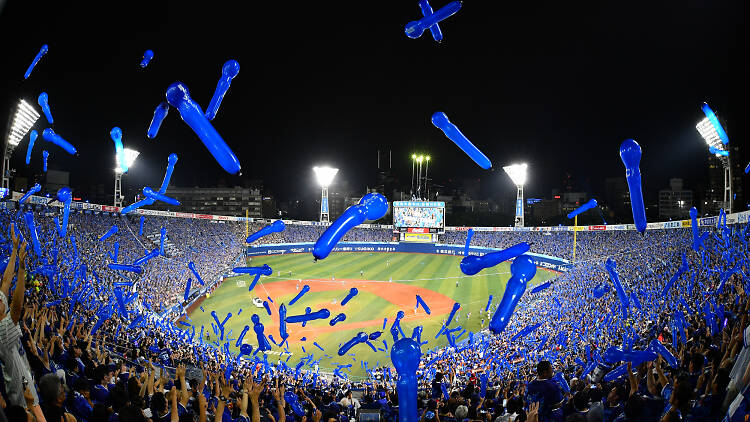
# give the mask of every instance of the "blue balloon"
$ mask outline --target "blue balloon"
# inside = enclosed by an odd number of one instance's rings
[[[284,320],[288,323],[297,323],[319,319],[326,319],[330,317],[330,311],[324,308],[317,311],[309,313],[306,313],[302,315],[297,315],[289,316]]]
[[[286,327],[286,318],[287,310],[286,305],[282,303],[279,307],[279,318],[280,324],[279,328],[282,341],[286,340],[289,336]]]
[[[357,205],[350,206],[331,226],[329,226],[316,242],[313,249],[313,254],[316,260],[326,258],[341,238],[351,229],[367,220],[376,220],[382,218],[386,213],[388,209],[388,204],[387,200],[383,195],[376,193],[369,193],[362,197]]]
[[[744,173],[747,174],[750,172],[750,161],[746,167],[745,166]]]
[[[537,293],[551,286],[552,282],[550,281],[548,281],[533,288],[530,293],[533,294]]]
[[[620,280],[618,274],[616,270],[616,262],[608,257],[605,263],[605,267],[610,276],[616,292],[621,303],[621,309],[623,316],[623,320],[627,319],[628,310],[629,306],[629,298],[625,292]]]
[[[32,62],[27,69],[24,75],[24,79],[28,79],[31,73],[37,64],[41,59],[48,51],[48,45],[44,44],[40,49],[40,50],[36,55]]]
[[[49,124],[53,124],[54,120],[52,116],[48,101],[48,95],[46,92],[42,92],[38,97],[38,103],[41,108]]]
[[[416,297],[417,305],[422,307],[429,316],[431,313],[431,311],[429,307],[424,301],[421,297],[420,295],[416,295]]]
[[[257,340],[259,344],[258,349],[262,352],[269,350],[271,350],[270,344],[264,333],[264,325],[260,321],[258,314],[253,314],[251,319],[254,324],[253,330],[256,334]]]
[[[351,348],[358,344],[368,341],[368,335],[364,332],[360,332],[351,339],[346,342],[340,347],[338,351],[338,355],[341,356],[345,355]]]
[[[51,128],[47,128],[43,130],[42,136],[45,141],[50,142],[62,148],[67,152],[72,155],[77,155],[77,149],[71,144],[59,135],[54,132]]]
[[[108,267],[113,270],[122,271],[134,272],[138,274],[142,274],[142,267],[135,265],[119,264],[115,263],[111,263],[107,265],[109,266]]]
[[[186,86],[180,82],[176,82],[169,86],[166,92],[166,96],[167,102],[178,110],[182,119],[198,136],[224,170],[231,174],[238,174],[241,169],[239,161],[232,151],[206,117],[198,104],[192,99]]]
[[[27,193],[22,196],[18,203],[22,204],[29,198],[42,190],[40,184],[36,183],[35,185],[31,187]]]
[[[471,240],[474,234],[474,229],[470,228],[467,232],[466,242],[465,243],[464,256],[468,256],[469,254],[469,249]]]
[[[426,9],[420,4],[424,17],[418,20],[407,23],[404,30],[405,34],[410,38],[415,39],[420,37],[426,29],[430,29],[435,26],[440,22],[456,13],[461,7],[461,1],[453,1],[444,6],[433,13],[429,14],[425,14]],[[436,39],[436,41],[442,40],[442,34],[440,34],[440,39]],[[435,37],[434,32],[432,37]]]
[[[723,150],[718,149],[713,146],[710,146],[709,148],[709,152],[712,154],[714,154],[719,156],[728,157],[729,155],[729,151]]]
[[[100,242],[105,240],[112,236],[113,235],[118,232],[118,226],[114,225],[106,232],[106,233],[99,238],[99,240]]]
[[[26,161],[25,161],[28,166],[30,163],[31,154],[33,149],[34,144],[38,136],[38,134],[36,130],[31,130],[30,134],[29,135],[29,143],[27,148]]]
[[[728,144],[729,140],[727,135],[723,127],[715,114],[706,102],[700,107],[716,131],[720,139],[724,145]]]
[[[169,184],[178,158],[176,154],[173,153],[168,156],[168,163],[162,183],[158,192],[162,194],[166,193]]]
[[[153,58],[155,53],[151,50],[146,50],[143,55],[143,58],[140,64],[140,67],[143,68],[147,67],[149,63]]]
[[[269,316],[272,315],[272,314],[269,303],[267,301],[263,301],[263,307],[266,309],[267,313]]]
[[[187,302],[188,300],[189,295],[191,287],[191,280],[192,279],[188,278],[186,286],[184,293],[184,301]]]
[[[679,368],[679,363],[673,354],[657,339],[653,339],[649,344],[649,348],[656,353],[662,356],[663,359],[668,363],[670,367],[675,368]]]
[[[510,341],[513,342],[517,339],[521,339],[523,338],[534,331],[539,327],[541,326],[541,323],[540,323],[529,326],[526,326],[512,337]]]
[[[689,269],[687,261],[684,252],[682,255],[682,265],[678,268],[677,272],[673,275],[664,287],[661,293],[662,297],[666,297],[667,294],[674,284],[682,275],[686,271]]]
[[[626,168],[626,179],[628,184],[630,195],[632,212],[635,226],[638,231],[643,234],[647,228],[647,224],[641,184],[641,175],[639,167],[642,151],[640,146],[634,139],[627,139],[620,145],[620,156]]]
[[[593,291],[594,297],[598,299],[604,296],[609,290],[609,285],[607,284],[602,284],[595,287],[594,287]]]
[[[482,168],[486,170],[491,168],[492,164],[486,155],[470,142],[456,126],[450,122],[445,113],[438,111],[433,114],[431,120],[434,126],[442,130],[447,137],[451,140],[473,160],[477,164]]]
[[[358,290],[356,287],[352,287],[346,297],[341,301],[341,307],[345,306],[348,302],[350,300],[355,296],[358,294]]]
[[[423,17],[425,17],[433,14],[433,10],[428,1],[429,0],[419,0],[418,4],[422,13]],[[438,24],[437,23],[429,27],[429,28],[434,40],[437,42],[441,42],[443,37],[442,33]]]
[[[205,117],[209,120],[213,120],[215,117],[218,111],[224,96],[231,84],[233,78],[236,77],[240,69],[239,63],[235,60],[229,60],[222,66],[222,73],[212,98],[206,110]]]
[[[489,295],[488,301],[485,310],[486,313],[489,309],[493,299],[493,295]]]
[[[244,338],[250,327],[246,324],[245,326],[238,337],[235,344],[235,347],[240,347],[240,355],[244,354],[241,346],[245,346],[242,342]]]
[[[571,219],[580,214],[586,211],[594,208],[598,206],[596,199],[592,199],[587,202],[568,214],[566,218]]]
[[[139,266],[158,256],[159,256],[159,249],[154,248],[151,252],[150,252],[142,257],[138,258],[137,260],[133,262],[133,265],[135,265]]]
[[[160,238],[159,253],[162,257],[163,256],[165,255],[164,246],[164,241],[166,237],[166,228],[162,227],[160,230]]]
[[[524,241],[509,248],[499,251],[488,253],[480,257],[473,255],[466,256],[461,260],[460,267],[461,271],[467,275],[472,275],[476,274],[483,269],[495,266],[502,262],[512,259],[527,252],[530,248],[529,244]]]
[[[264,227],[247,237],[246,243],[252,243],[259,239],[272,233],[280,232],[285,229],[285,223],[281,220],[276,220],[271,224]]]
[[[289,306],[291,306],[295,303],[310,290],[310,286],[308,285],[304,285],[300,292],[289,302]]]
[[[34,251],[37,257],[40,258],[42,257],[42,253],[41,244],[39,240],[38,234],[34,220],[33,213],[29,211],[24,214],[25,221],[31,237]]]
[[[63,187],[58,190],[57,195],[57,200],[63,203],[63,218],[62,223],[58,230],[60,237],[66,237],[67,231],[69,213],[70,209],[70,205],[72,200],[72,193],[70,187]]]
[[[700,229],[697,218],[698,212],[695,207],[690,207],[689,214],[691,218],[691,227],[693,238],[693,242],[692,247],[695,252],[699,252],[701,245]]]
[[[156,200],[175,206],[179,206],[182,204],[178,200],[167,196],[158,192],[155,192],[152,188],[148,187],[143,187],[142,191],[145,196],[151,199]]]
[[[305,315],[306,315],[310,314],[312,310],[311,309],[310,307],[306,307],[305,310]],[[302,327],[305,327],[307,322],[309,322],[306,320],[301,323]]]
[[[145,218],[144,216],[140,216],[139,223],[139,236],[143,236],[143,226],[144,224]]]
[[[345,320],[346,319],[346,315],[343,313],[339,313],[339,314],[329,321],[329,325],[332,326],[336,325],[339,322],[341,322]]]
[[[204,285],[204,283],[201,277],[197,271],[195,267],[195,265],[191,260],[188,264],[188,267],[192,272],[198,281],[201,285]]]
[[[151,122],[147,131],[147,135],[150,139],[154,139],[158,134],[158,132],[163,121],[167,117],[169,110],[169,104],[165,102],[161,102],[156,108]]]
[[[398,378],[396,386],[399,404],[399,422],[410,422],[418,420],[417,401],[417,392],[418,382],[416,373],[421,357],[421,351],[418,343],[410,338],[402,338],[394,344],[391,349],[391,361],[398,374]]]
[[[305,415],[305,411],[298,399],[298,397],[291,389],[284,392],[284,399],[287,404],[289,404],[292,410],[297,416],[302,417]]]
[[[43,172],[47,173],[48,162],[49,152],[45,150],[44,149],[42,154],[43,158]]]
[[[617,367],[608,373],[603,377],[603,381],[608,382],[613,381],[628,374],[628,364],[626,363]]]
[[[240,351],[241,355],[249,355],[251,354],[253,349],[252,345],[248,344],[242,344],[240,347]]]
[[[511,276],[507,283],[503,297],[489,325],[490,329],[496,334],[501,333],[507,326],[518,302],[525,291],[527,283],[536,275],[536,267],[532,259],[527,255],[521,255],[515,259],[511,265]]]
[[[252,274],[250,275],[260,274],[268,276],[272,274],[272,268],[266,264],[262,266],[256,267],[237,267],[233,268],[233,272],[241,274]]]
[[[115,149],[120,168],[123,174],[128,172],[129,169],[125,158],[123,145],[122,140],[122,130],[118,127],[113,127],[110,132],[111,139],[112,139],[115,145]]]

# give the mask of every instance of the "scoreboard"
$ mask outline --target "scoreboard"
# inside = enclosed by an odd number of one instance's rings
[[[394,230],[400,233],[400,240],[408,241],[427,242],[431,242],[437,240],[437,234],[441,234],[445,232],[445,203],[438,201],[393,201],[393,220]]]

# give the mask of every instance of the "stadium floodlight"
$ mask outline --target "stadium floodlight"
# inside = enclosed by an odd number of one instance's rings
[[[114,170],[115,174],[114,195],[113,195],[115,207],[122,207],[123,203],[122,188],[121,184],[123,173],[120,164],[119,156],[115,154],[116,167]],[[124,148],[123,153],[127,167],[130,168],[140,153],[138,151],[128,148]]]
[[[6,144],[3,151],[2,180],[2,184],[0,187],[8,189],[11,171],[10,166],[10,158],[14,150],[31,129],[40,116],[39,112],[31,105],[23,99],[20,99],[12,118],[8,131]]]
[[[515,164],[503,167],[503,169],[517,187],[516,209],[515,214],[515,227],[524,227],[524,213],[523,192],[523,188],[527,180],[527,166],[526,162],[521,164]]]
[[[429,155],[425,156],[425,158],[426,163],[425,168],[425,178],[424,176],[425,186],[426,198],[429,202],[429,195],[428,178],[427,173],[431,157]]]
[[[315,166],[313,170],[316,176],[317,182],[321,188],[321,197],[320,220],[322,222],[330,222],[330,216],[328,198],[328,188],[338,172],[338,168],[332,168],[327,166],[319,167]]]
[[[724,193],[722,206],[726,212],[731,213],[733,200],[731,177],[731,166],[729,154],[725,144],[723,143],[715,125],[711,121],[708,117],[703,117],[696,125],[697,130],[708,146],[709,152],[721,161],[724,172]]]
[[[412,168],[411,187],[411,191],[410,193],[412,198],[414,198],[415,192],[414,186],[415,178],[415,170],[417,158],[417,154],[412,154],[411,156],[412,164]]]
[[[416,160],[417,160],[417,195],[416,193],[417,198],[422,199],[421,193],[422,179],[422,164],[424,161],[424,155],[419,155]]]

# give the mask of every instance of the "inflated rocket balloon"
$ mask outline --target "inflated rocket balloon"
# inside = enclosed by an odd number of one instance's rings
[[[677,271],[670,279],[664,287],[661,293],[662,297],[666,298],[669,291],[677,280],[681,277],[683,273],[689,269],[687,261],[684,252],[682,256],[683,263],[678,269]]]
[[[160,230],[160,236],[159,253],[162,257],[163,256],[165,255],[164,246],[164,242],[166,238],[166,228],[162,227]]]
[[[445,113],[438,111],[433,114],[431,120],[434,126],[442,130],[446,136],[456,144],[460,148],[476,163],[485,170],[492,168],[492,164],[485,154],[481,152],[478,148],[471,143],[455,125],[451,123]]]
[[[34,220],[33,213],[29,211],[24,213],[25,221],[31,237],[34,251],[37,257],[40,258],[42,257],[42,253],[41,244],[38,235],[37,229]]]
[[[429,307],[424,301],[421,297],[420,295],[416,295],[416,297],[417,305],[422,307],[429,316],[431,313],[431,311]]]
[[[510,341],[513,342],[517,339],[521,339],[523,338],[534,331],[540,326],[541,326],[541,323],[540,323],[529,326],[526,326],[512,337]]]
[[[42,136],[45,141],[50,142],[62,148],[67,152],[72,155],[77,155],[77,149],[71,144],[59,135],[54,132],[51,128],[47,128],[43,130]]]
[[[284,399],[287,404],[289,404],[293,412],[299,417],[305,416],[305,412],[304,408],[300,402],[297,395],[290,389],[284,392]]]
[[[239,63],[235,60],[229,60],[222,66],[222,75],[221,75],[212,98],[206,110],[205,115],[208,120],[213,120],[215,117],[218,111],[224,96],[231,84],[233,78],[236,77],[240,69]]]
[[[387,200],[383,195],[376,193],[368,193],[360,199],[359,203],[350,207],[330,226],[326,230],[315,243],[313,250],[313,254],[316,260],[326,258],[341,238],[351,229],[367,220],[376,220],[382,218],[386,213],[388,209],[388,204]]]
[[[139,236],[143,236],[143,229],[145,218],[144,216],[140,216],[139,223]]]
[[[749,164],[745,167],[744,172],[746,174],[748,174],[750,171],[750,163],[747,163]]]
[[[391,357],[392,363],[398,374],[397,388],[397,392],[399,403],[399,422],[409,422],[418,420],[417,407],[417,387],[418,383],[416,373],[421,357],[421,351],[418,343],[410,338],[402,338],[393,345],[391,349]]]
[[[548,281],[544,283],[537,286],[532,289],[530,293],[533,294],[537,293],[551,286],[552,282],[550,281]]]
[[[346,342],[340,347],[338,351],[338,355],[341,356],[345,355],[351,348],[358,344],[366,342],[368,339],[368,335],[364,332],[360,332],[355,336]]]
[[[99,238],[99,240],[100,242],[105,240],[112,236],[113,235],[118,232],[118,226],[114,225],[106,232],[106,233]]]
[[[252,274],[250,275],[260,274],[268,276],[272,274],[272,268],[266,264],[262,266],[256,267],[237,267],[233,268],[233,272],[241,274]]]
[[[49,105],[48,99],[48,95],[46,92],[42,92],[38,97],[38,103],[42,110],[49,124],[53,124],[54,122]]]
[[[152,250],[152,251],[133,262],[133,265],[139,266],[144,264],[150,260],[156,258],[160,253],[159,249],[156,248]]]
[[[36,130],[31,130],[30,134],[29,135],[29,143],[27,149],[26,160],[26,164],[29,165],[30,163],[31,154],[33,149],[34,144],[38,136],[38,134]]]
[[[260,321],[258,314],[252,314],[251,319],[254,324],[253,330],[256,334],[257,340],[259,344],[258,349],[263,352],[264,351],[271,350],[270,344],[264,333],[264,325]]]
[[[287,310],[286,305],[282,303],[279,307],[279,316],[280,326],[279,324],[280,335],[282,342],[289,337],[286,327],[286,318]]]
[[[464,251],[464,256],[468,256],[469,254],[469,249],[471,240],[474,234],[474,232],[473,228],[470,228],[467,232],[467,234]]]
[[[63,187],[58,190],[57,195],[57,200],[63,203],[63,219],[61,225],[58,229],[58,233],[60,237],[66,237],[68,222],[71,200],[72,202],[72,193],[69,187]]]
[[[142,273],[142,267],[135,265],[119,264],[115,263],[111,263],[107,265],[109,266],[108,267],[113,270],[123,271],[134,272],[138,274]]]
[[[689,214],[691,218],[691,226],[693,241],[692,247],[695,252],[699,252],[701,245],[700,231],[697,218],[698,210],[694,207],[690,207]]]
[[[341,306],[345,306],[348,302],[350,300],[355,296],[358,294],[358,290],[356,287],[352,287],[346,297],[341,301]]]
[[[310,290],[310,286],[308,285],[304,285],[299,293],[289,302],[289,306],[291,306],[295,303]]]
[[[440,22],[456,13],[461,7],[461,1],[453,1],[444,6],[433,13],[425,14],[426,10],[420,1],[420,4],[424,17],[418,20],[407,23],[404,30],[405,34],[410,38],[414,39],[420,37],[426,29],[430,29],[435,26]],[[437,41],[442,40],[442,33],[440,33],[440,39],[435,38],[435,34],[433,31],[433,37]]]
[[[119,167],[123,174],[128,172],[129,169],[125,157],[124,150],[122,142],[122,130],[118,127],[113,127],[110,132],[111,139],[112,139],[115,145],[116,156],[119,164]]]
[[[329,325],[332,326],[336,325],[339,322],[346,320],[346,316],[344,313],[340,313],[337,315],[329,321]]]
[[[712,146],[709,147],[709,151],[712,155],[713,154],[720,156],[727,157],[729,156],[729,151],[723,150],[718,149]]]
[[[532,259],[527,255],[521,255],[515,259],[511,265],[511,276],[506,285],[505,291],[496,311],[489,325],[490,329],[496,334],[500,333],[505,329],[509,322],[517,304],[524,292],[527,284],[535,275],[536,271],[536,267]]]
[[[425,17],[433,14],[433,10],[428,1],[429,0],[419,0],[418,4],[422,13],[423,17]],[[438,24],[437,23],[429,27],[429,28],[434,40],[437,42],[441,42],[443,37],[442,33]]]
[[[187,302],[188,300],[191,287],[191,280],[189,277],[188,279],[184,293],[184,301]]]
[[[522,242],[504,250],[488,253],[480,257],[473,255],[466,256],[461,260],[460,267],[461,271],[467,275],[472,275],[476,274],[483,269],[492,267],[500,263],[514,258],[527,252],[530,248],[529,244],[525,242]]]
[[[169,86],[166,92],[166,96],[167,102],[178,110],[182,119],[199,137],[204,144],[224,170],[231,174],[238,174],[242,168],[237,158],[223,139],[205,116],[199,105],[192,99],[186,86],[180,82],[176,82]]]
[[[147,131],[147,135],[150,139],[154,139],[157,135],[161,125],[164,120],[168,114],[169,108],[169,104],[165,102],[161,102],[156,108],[151,122]]]
[[[588,210],[595,208],[598,204],[596,200],[597,199],[592,199],[587,202],[578,208],[568,214],[566,218],[571,219],[580,214]]]
[[[619,276],[616,270],[616,262],[610,258],[607,258],[605,265],[606,270],[609,274],[616,291],[619,299],[621,303],[621,310],[623,315],[623,319],[627,319],[627,314],[629,306],[629,299],[620,281]]]
[[[317,311],[309,313],[306,313],[302,315],[297,315],[289,316],[285,319],[287,323],[299,323],[305,321],[310,321],[318,319],[326,319],[330,317],[330,311],[324,308]]]
[[[666,348],[658,339],[653,339],[649,345],[650,349],[662,356],[663,359],[668,363],[670,367],[675,368],[679,368],[679,364],[677,360],[673,354],[668,350]]]
[[[188,264],[188,267],[194,275],[198,281],[201,285],[204,285],[204,283],[200,275],[197,270],[196,271],[195,265],[191,260]]]
[[[285,223],[281,220],[277,220],[271,224],[264,227],[247,237],[246,243],[251,243],[269,234],[283,231],[285,228]]]
[[[728,144],[729,140],[727,135],[723,127],[715,114],[706,102],[700,107],[716,131],[720,139],[724,145]]]
[[[155,192],[152,188],[148,187],[144,187],[142,190],[143,194],[148,198],[166,203],[170,205],[176,206],[180,206],[182,204],[178,200],[167,196],[158,192]]]
[[[626,179],[628,184],[630,195],[632,212],[635,226],[638,231],[643,234],[647,228],[647,224],[641,184],[641,175],[639,167],[642,153],[640,145],[634,139],[627,139],[620,145],[620,156],[626,168]]]
[[[31,187],[27,193],[22,196],[18,202],[20,204],[22,204],[30,197],[41,191],[41,187],[39,183],[37,183]]]
[[[48,162],[49,152],[45,150],[44,149],[42,154],[43,158],[43,172],[47,173]]]
[[[40,60],[48,51],[48,45],[44,44],[33,60],[32,62],[27,69],[24,75],[24,79],[28,79],[31,73],[37,64]]]
[[[140,67],[143,68],[147,67],[149,63],[153,58],[155,53],[151,50],[146,50],[143,55],[143,58],[140,64]]]

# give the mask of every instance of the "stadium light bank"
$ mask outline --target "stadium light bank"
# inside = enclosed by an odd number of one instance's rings
[[[320,219],[321,222],[329,222],[330,218],[328,198],[328,188],[339,170],[340,169],[323,166],[319,167],[317,166],[312,168],[315,174],[317,183],[321,188],[321,196]]]
[[[524,213],[523,192],[523,188],[527,180],[527,170],[528,166],[525,162],[520,164],[514,164],[503,167],[503,169],[510,178],[517,188],[516,208],[515,215],[515,227],[524,227]]]
[[[117,154],[115,154],[115,158],[116,166],[114,170],[115,174],[114,196],[114,206],[118,207],[122,207],[122,200],[123,200],[121,183],[123,174],[121,167],[119,158]],[[123,152],[127,168],[131,167],[139,155],[139,151],[124,147]]]

